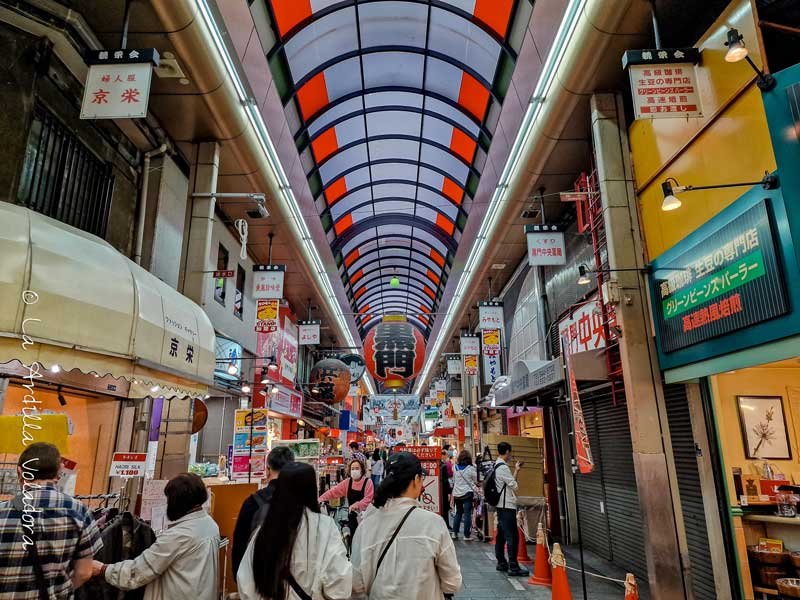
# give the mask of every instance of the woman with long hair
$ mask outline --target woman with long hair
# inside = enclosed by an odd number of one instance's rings
[[[373,485],[376,489],[380,483],[384,470],[384,462],[381,456],[380,450],[376,447],[371,457],[371,478]]]
[[[374,505],[366,514],[354,538],[351,558],[353,565],[353,599],[368,598],[375,600],[442,600],[443,596],[455,594],[461,586],[462,578],[454,546],[446,525],[439,515],[424,509],[417,499],[423,493],[426,473],[417,457],[407,451],[391,454],[386,463],[384,479],[376,491]]]
[[[354,535],[358,525],[358,513],[365,510],[372,502],[375,488],[372,482],[366,475],[366,469],[364,463],[359,459],[352,459],[348,464],[347,473],[351,475],[319,497],[319,502],[326,502],[339,498],[347,498],[349,509],[349,526],[351,535]]]
[[[471,541],[471,520],[474,497],[477,489],[477,472],[472,460],[472,456],[468,450],[464,449],[459,453],[454,470],[453,496],[455,501],[456,509],[452,530],[454,539],[458,539],[459,528],[463,518],[464,526],[464,541]]]
[[[281,469],[266,519],[251,539],[236,576],[241,600],[345,600],[350,598],[352,586],[352,570],[338,529],[333,519],[320,513],[317,497],[316,473],[311,466],[300,462],[288,464]]]

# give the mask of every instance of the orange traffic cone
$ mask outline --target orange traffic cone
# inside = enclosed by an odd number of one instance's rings
[[[625,595],[624,600],[639,600],[638,588],[638,584],[636,583],[634,575],[630,573],[626,574],[625,587]]]
[[[550,560],[546,537],[542,523],[539,523],[537,529],[536,554],[534,571],[528,581],[529,584],[547,586],[551,586],[553,579],[549,560]]]
[[[566,560],[558,543],[554,543],[552,555],[550,560],[552,567],[552,600],[573,600],[566,572]]]
[[[527,542],[525,533],[522,527],[518,526],[518,543],[517,562],[520,564],[534,564],[528,553],[527,548]]]

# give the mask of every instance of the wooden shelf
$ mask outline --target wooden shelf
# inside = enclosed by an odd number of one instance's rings
[[[741,517],[743,521],[751,521],[777,524],[795,526],[800,526],[800,517],[782,517],[774,515],[745,514]]]

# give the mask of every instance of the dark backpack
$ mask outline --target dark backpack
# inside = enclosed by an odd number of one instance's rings
[[[497,465],[488,474],[483,483],[483,493],[485,501],[491,506],[496,507],[499,503],[503,493],[505,492],[505,485],[498,491],[497,486],[496,475]]]

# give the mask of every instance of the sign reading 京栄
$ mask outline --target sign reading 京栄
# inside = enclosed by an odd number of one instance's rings
[[[320,342],[320,327],[321,323],[318,319],[311,321],[298,321],[299,333],[298,333],[300,345],[318,345]]]
[[[257,301],[257,311],[256,316],[255,331],[261,333],[273,333],[279,331],[279,305],[280,301],[277,299],[261,299]]]
[[[503,303],[498,301],[479,302],[479,319],[478,330],[495,329],[503,328]]]
[[[147,112],[153,66],[158,64],[158,51],[151,49],[106,50],[90,52],[87,56],[87,62],[91,65],[86,76],[80,119],[91,119],[141,118],[146,116]]]
[[[697,48],[679,48],[675,49],[651,49],[629,50],[623,55],[623,68],[628,68],[636,119],[675,117],[698,117],[702,115],[694,65],[700,61],[700,55]]]
[[[143,476],[145,472],[145,468],[147,456],[147,453],[114,453],[112,457],[112,461],[110,469],[110,476],[127,478]]]
[[[285,272],[285,265],[253,265],[253,299],[279,299],[283,298],[283,292]]]
[[[566,265],[566,257],[564,235],[556,225],[525,225],[528,249],[528,262],[530,266],[551,265]]]
[[[657,330],[662,352],[667,353],[785,314],[789,309],[779,263],[776,254],[766,201],[762,200],[714,231],[700,242],[667,260],[654,260],[652,283],[653,306],[657,317]]]

